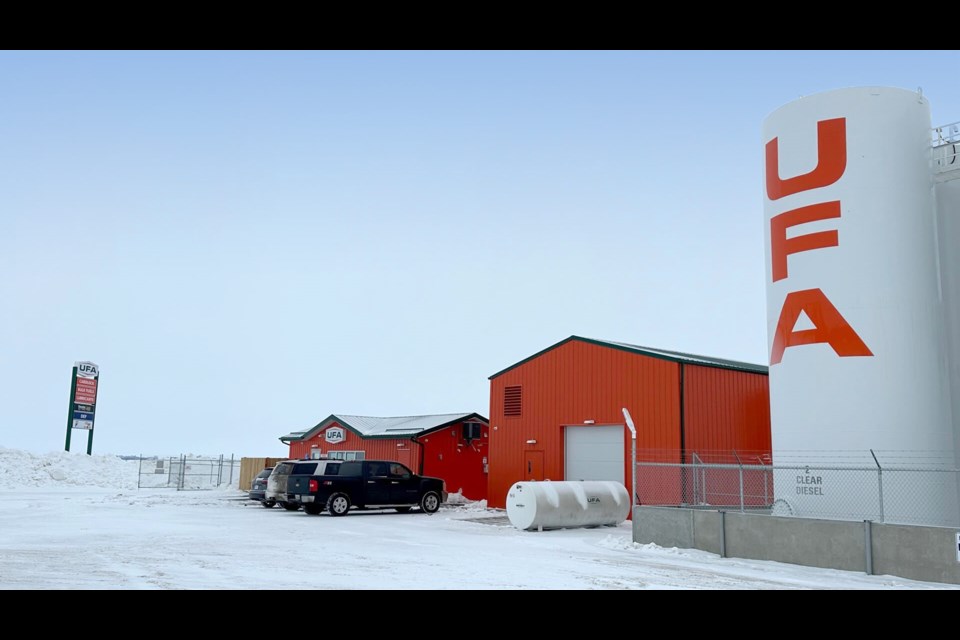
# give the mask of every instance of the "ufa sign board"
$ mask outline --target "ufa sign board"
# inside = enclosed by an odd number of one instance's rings
[[[70,451],[72,429],[79,429],[88,431],[88,438],[87,455],[91,453],[97,398],[99,378],[99,367],[93,362],[83,361],[74,363],[71,380],[71,393],[68,418],[65,450]]]
[[[332,444],[338,444],[344,442],[345,440],[346,433],[344,429],[340,427],[330,427],[325,432],[325,441]]]

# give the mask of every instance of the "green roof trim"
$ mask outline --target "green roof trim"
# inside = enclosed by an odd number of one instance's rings
[[[641,346],[618,342],[593,339],[574,335],[550,346],[488,377],[491,380],[571,341],[575,341],[637,354],[677,363],[748,372],[764,375],[768,375],[769,371],[767,366],[674,351]]]
[[[299,432],[293,432],[278,439],[285,444],[293,442],[310,440],[322,430],[332,425],[337,424],[349,430],[362,439],[366,440],[383,439],[409,439],[434,432],[450,426],[459,422],[477,419],[488,425],[490,420],[478,413],[458,414],[456,418],[439,425],[435,425],[421,431],[409,430],[405,432],[375,434],[367,435],[336,414],[332,414],[307,431]]]
[[[293,441],[304,441],[310,439],[320,431],[336,423],[348,429],[359,437],[364,437],[358,430],[344,421],[338,418],[335,414],[332,414],[321,421],[309,430],[300,433],[298,437],[295,436],[296,432],[287,435],[280,438],[281,441],[288,444]]]
[[[460,422],[470,421],[476,418],[483,422],[485,424],[489,426],[489,419],[477,413],[474,413],[451,421],[422,431],[414,435],[413,437],[418,437],[430,434],[443,429]]]

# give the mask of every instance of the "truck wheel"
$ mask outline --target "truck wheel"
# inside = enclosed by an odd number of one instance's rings
[[[328,500],[326,507],[330,514],[337,517],[344,516],[347,514],[350,508],[350,501],[348,496],[342,493],[334,493]]]
[[[264,508],[272,508],[275,506],[276,502],[272,500],[265,500],[261,502],[261,504]]]
[[[395,509],[398,513],[402,513],[401,514],[410,512],[412,507],[406,506],[408,507],[396,507]]]
[[[295,502],[282,502],[278,503],[287,511],[296,511],[300,508],[300,504]]]
[[[428,514],[432,514],[438,511],[441,501],[440,497],[435,491],[429,491],[422,496],[420,503],[420,507],[422,511]]]
[[[318,515],[324,510],[324,506],[319,504],[309,503],[305,503],[303,506],[304,512],[310,515]]]

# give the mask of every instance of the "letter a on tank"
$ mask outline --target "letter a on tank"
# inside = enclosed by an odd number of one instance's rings
[[[869,348],[820,289],[810,289],[790,293],[786,296],[776,328],[770,361],[771,365],[779,364],[787,348],[795,346],[826,343],[841,357],[864,356],[874,356]],[[805,313],[816,328],[793,331],[801,312]]]

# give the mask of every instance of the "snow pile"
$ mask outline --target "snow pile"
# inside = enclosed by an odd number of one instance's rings
[[[28,487],[46,487],[63,485],[128,489],[137,487],[138,461],[125,461],[115,456],[105,455],[88,456],[80,453],[57,452],[40,455],[25,451],[0,447],[0,490]]]
[[[492,511],[488,509],[487,502],[486,500],[472,501],[469,500],[461,504],[450,505],[459,512],[474,513],[478,514],[487,512],[496,513],[496,511]]]
[[[460,510],[465,511],[486,511],[487,507],[487,500],[473,501],[463,495],[461,490],[456,493],[449,493],[443,505],[456,507]]]
[[[682,555],[686,552],[675,547],[666,548],[653,543],[643,544],[634,542],[628,537],[609,535],[599,541],[598,545],[604,548],[616,550],[647,551],[655,551],[661,553],[676,555]]]
[[[456,493],[448,493],[445,503],[451,505],[464,505],[470,502],[462,493],[462,489]]]

